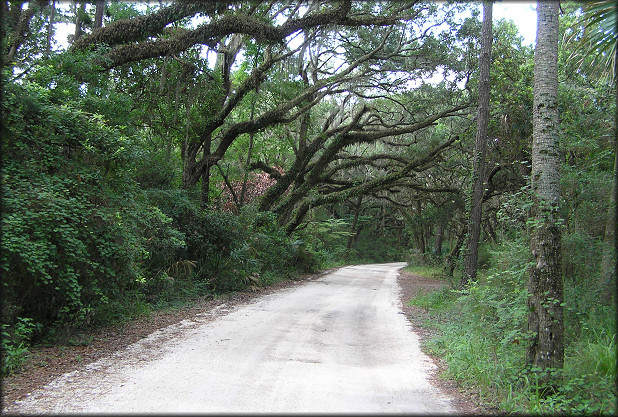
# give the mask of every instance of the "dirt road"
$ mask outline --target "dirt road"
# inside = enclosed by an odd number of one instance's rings
[[[253,303],[235,308],[214,320],[207,313],[163,329],[109,357],[62,376],[18,403],[8,407],[4,412],[26,413],[193,412],[287,412],[456,413],[450,398],[429,383],[428,373],[436,366],[420,350],[417,336],[413,333],[398,304],[397,272],[405,263],[345,267],[314,281],[259,298]]]

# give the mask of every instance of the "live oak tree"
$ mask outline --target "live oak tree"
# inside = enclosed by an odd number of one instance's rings
[[[184,173],[183,182],[187,188],[202,180],[203,200],[207,202],[210,170],[222,158],[235,139],[244,134],[250,134],[280,123],[288,123],[298,117],[327,94],[322,91],[315,99],[301,107],[301,103],[318,92],[342,82],[356,66],[375,55],[375,51],[353,63],[346,71],[322,79],[296,96],[266,110],[253,119],[230,123],[229,116],[250,91],[255,90],[264,81],[277,63],[291,57],[311,41],[309,36],[300,47],[291,50],[285,46],[287,37],[297,32],[331,24],[354,26],[386,26],[402,20],[410,6],[392,7],[382,15],[356,14],[349,16],[352,6],[348,1],[326,7],[317,3],[304,15],[296,4],[259,5],[255,3],[204,2],[188,4],[173,4],[150,15],[116,22],[85,36],[73,45],[73,50],[82,50],[97,45],[108,45],[111,49],[103,55],[98,63],[104,68],[114,68],[133,62],[177,54],[199,45],[218,51],[214,70],[196,79],[198,84],[191,88],[215,92],[209,103],[209,118],[193,122],[192,133],[183,144]],[[264,45],[265,52],[261,61],[242,82],[235,83],[231,76],[232,67],[237,60],[237,55],[249,38]],[[180,19],[190,17],[199,13],[207,17],[206,22],[193,29],[184,29],[170,35],[164,26]],[[285,19],[283,24],[274,24],[276,18]],[[154,41],[146,40],[147,36],[156,37]]]
[[[413,77],[403,77],[398,81],[387,73],[419,73],[443,64],[448,43],[441,44],[428,34],[429,29],[440,24],[437,20],[422,31],[418,29],[435,11],[435,6],[393,3],[380,5],[379,14],[362,4],[344,2],[326,5],[315,1],[305,10],[296,4],[210,3],[174,4],[149,15],[115,22],[83,36],[72,47],[76,52],[104,44],[108,48],[96,63],[103,68],[116,68],[153,58],[168,57],[176,59],[177,55],[201,46],[218,53],[213,69],[203,66],[199,73],[189,67],[184,89],[188,91],[185,106],[187,114],[194,114],[191,108],[198,105],[208,113],[187,120],[186,134],[181,146],[183,161],[183,185],[188,188],[201,182],[203,203],[208,204],[210,173],[240,137],[254,134],[285,124],[300,123],[297,151],[297,164],[293,164],[289,173],[265,198],[261,206],[263,210],[272,209],[287,221],[294,206],[317,182],[320,171],[339,158],[340,151],[353,143],[372,142],[384,137],[409,134],[465,107],[459,104],[407,127],[402,126],[391,132],[389,124],[379,124],[371,109],[356,105],[358,98],[352,99],[349,107],[355,114],[344,117],[334,129],[326,119],[318,138],[310,144],[307,127],[312,109],[327,98],[345,94],[359,98],[369,89],[392,91]],[[235,117],[239,108],[254,100],[250,95],[264,85],[274,86],[280,82],[291,85],[293,94],[281,94],[276,101],[259,98],[253,117],[241,119]],[[239,55],[252,41],[264,51],[251,70],[239,80],[233,76]],[[202,25],[175,31],[164,26],[198,14],[208,17]],[[282,205],[273,206],[274,199],[279,198],[292,182],[299,185],[301,179],[306,180]],[[301,80],[292,81],[296,75],[291,71],[287,79],[273,78],[280,67],[296,68]],[[300,45],[290,49],[287,37],[303,32]],[[343,54],[333,46],[333,34],[347,49]],[[329,67],[334,59],[345,60],[338,68]],[[420,22],[414,30],[404,25],[414,20]],[[304,171],[308,165],[312,170],[308,177]],[[357,31],[367,34],[358,40]],[[367,135],[361,132],[366,128],[372,130]],[[346,128],[360,132],[352,134]]]

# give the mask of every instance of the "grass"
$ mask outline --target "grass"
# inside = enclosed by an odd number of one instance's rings
[[[435,278],[440,279],[442,278],[442,272],[440,267],[433,265],[408,265],[404,270],[411,273],[431,278]]]
[[[563,369],[554,371],[554,380],[559,381],[556,394],[548,395],[542,383],[542,374],[529,368],[525,361],[527,300],[525,258],[519,259],[513,248],[498,248],[493,254],[501,265],[479,273],[478,281],[465,293],[447,288],[414,297],[409,303],[425,309],[431,318],[422,325],[433,327],[435,336],[423,346],[433,354],[443,358],[448,367],[443,376],[456,380],[477,393],[481,406],[494,407],[505,413],[611,415],[616,413],[616,340],[615,307],[582,304],[582,291],[570,290],[565,283],[565,301],[570,315],[564,326],[570,329],[565,337],[565,364]],[[415,265],[406,268],[408,272],[432,278],[440,278],[440,267]],[[505,259],[509,259],[508,268],[504,264]]]

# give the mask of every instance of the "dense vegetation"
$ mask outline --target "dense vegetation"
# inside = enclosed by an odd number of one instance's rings
[[[3,2],[2,123],[2,373],[16,371],[32,343],[62,343],[77,329],[114,323],[203,296],[258,287],[335,265],[406,260],[417,266],[426,265],[453,284],[451,289],[413,300],[435,315],[441,333],[431,348],[448,359],[451,376],[474,382],[483,396],[508,411],[615,412],[616,342],[615,309],[616,83],[603,58],[615,53],[615,33],[604,27],[606,19],[588,21],[578,4],[563,4],[558,48],[560,183],[559,226],[561,237],[565,361],[558,387],[545,388],[526,362],[527,278],[531,260],[532,201],[531,176],[534,49],[523,44],[516,27],[511,21],[494,20],[487,139],[477,277],[461,288],[473,185],[481,21],[479,4],[395,2],[196,2],[153,6],[118,2],[64,4],[38,0],[31,3]],[[613,34],[614,49],[591,55],[589,46],[581,46],[598,25]],[[67,47],[57,43],[55,34],[66,21],[76,25]]]

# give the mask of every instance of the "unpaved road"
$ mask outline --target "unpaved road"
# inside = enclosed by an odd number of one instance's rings
[[[114,355],[62,376],[19,402],[8,407],[2,413],[86,413],[135,412],[178,413],[264,412],[427,413],[457,413],[450,398],[429,383],[429,373],[436,367],[420,349],[418,336],[411,331],[410,324],[400,310],[396,277],[404,263],[344,267],[319,279],[260,298],[250,304],[234,308],[228,313],[214,320],[205,314],[158,331]]]

